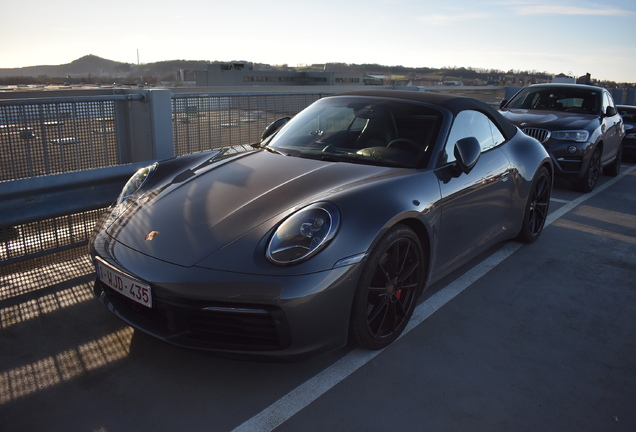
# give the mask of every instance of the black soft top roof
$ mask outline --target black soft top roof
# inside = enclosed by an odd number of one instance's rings
[[[437,105],[446,109],[455,115],[461,111],[466,110],[476,110],[484,113],[494,122],[499,126],[499,128],[507,139],[511,138],[517,133],[517,128],[500,114],[500,113],[489,105],[476,99],[446,94],[422,91],[394,90],[362,90],[336,94],[332,96],[355,96],[378,97],[407,100],[435,105]]]

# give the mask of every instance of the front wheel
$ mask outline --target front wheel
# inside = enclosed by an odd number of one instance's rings
[[[354,297],[350,325],[350,334],[351,342],[364,348],[376,350],[387,346],[397,339],[406,326],[415,308],[417,300],[422,290],[425,277],[425,261],[420,241],[413,230],[403,225],[397,225],[390,229],[378,243],[371,253],[361,275]]]
[[[583,192],[591,192],[594,188],[597,182],[600,173],[601,165],[600,158],[601,160],[601,152],[599,148],[595,148],[588,164],[588,166],[584,175],[576,184],[577,189]]]
[[[533,243],[540,235],[547,219],[552,186],[550,175],[547,167],[541,167],[534,178],[526,206],[521,230],[517,238],[520,241],[527,243]]]

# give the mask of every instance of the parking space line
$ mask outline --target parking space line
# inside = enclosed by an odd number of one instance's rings
[[[570,202],[569,200],[559,199],[551,197],[549,201],[559,203],[566,204]]]
[[[371,351],[360,349],[355,349],[269,406],[233,430],[237,432],[271,431],[289,419],[384,351]],[[400,338],[417,326],[458,295],[523,246],[523,244],[515,241],[509,241],[491,255],[417,306],[409,324]],[[631,166],[614,178],[596,188],[591,192],[574,199],[550,214],[546,221],[546,227],[585,201],[609,188],[625,176],[636,170],[636,166]],[[384,349],[389,349],[392,345]]]
[[[593,191],[582,195],[553,212],[549,215],[546,221],[546,226],[548,226],[557,219],[558,219],[571,210],[579,205],[583,202],[601,192],[602,192],[613,185],[625,176],[636,170],[636,165],[633,165],[615,177],[601,185],[597,186]]]

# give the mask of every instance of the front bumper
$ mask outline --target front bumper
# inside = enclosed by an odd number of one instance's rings
[[[588,142],[563,141],[550,139],[543,143],[543,145],[549,153],[554,165],[555,170],[555,174],[561,177],[577,180],[581,178],[585,175],[592,152],[594,147],[592,143]]]
[[[154,259],[125,247],[112,241],[106,243],[92,242],[90,246],[91,253],[117,269],[150,285],[153,299],[152,309],[141,305],[116,292],[97,279],[94,288],[95,296],[114,314],[133,327],[164,341],[181,347],[210,351],[232,356],[294,360],[343,346],[347,342],[350,311],[362,263],[321,272],[296,276],[268,276],[220,271],[196,267],[182,267]]]

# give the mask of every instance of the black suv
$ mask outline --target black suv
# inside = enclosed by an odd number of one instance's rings
[[[632,158],[636,163],[636,106],[628,105],[617,105],[617,108],[624,121],[625,134],[622,147],[624,158]]]
[[[500,108],[503,115],[525,133],[539,140],[548,151],[554,163],[556,175],[572,180],[579,191],[590,192],[595,186],[602,167],[606,175],[616,176],[621,166],[622,148],[621,143],[625,133],[623,121],[616,108],[612,97],[606,89],[594,86],[574,84],[539,84],[526,87],[518,92],[508,101],[502,101]]]

